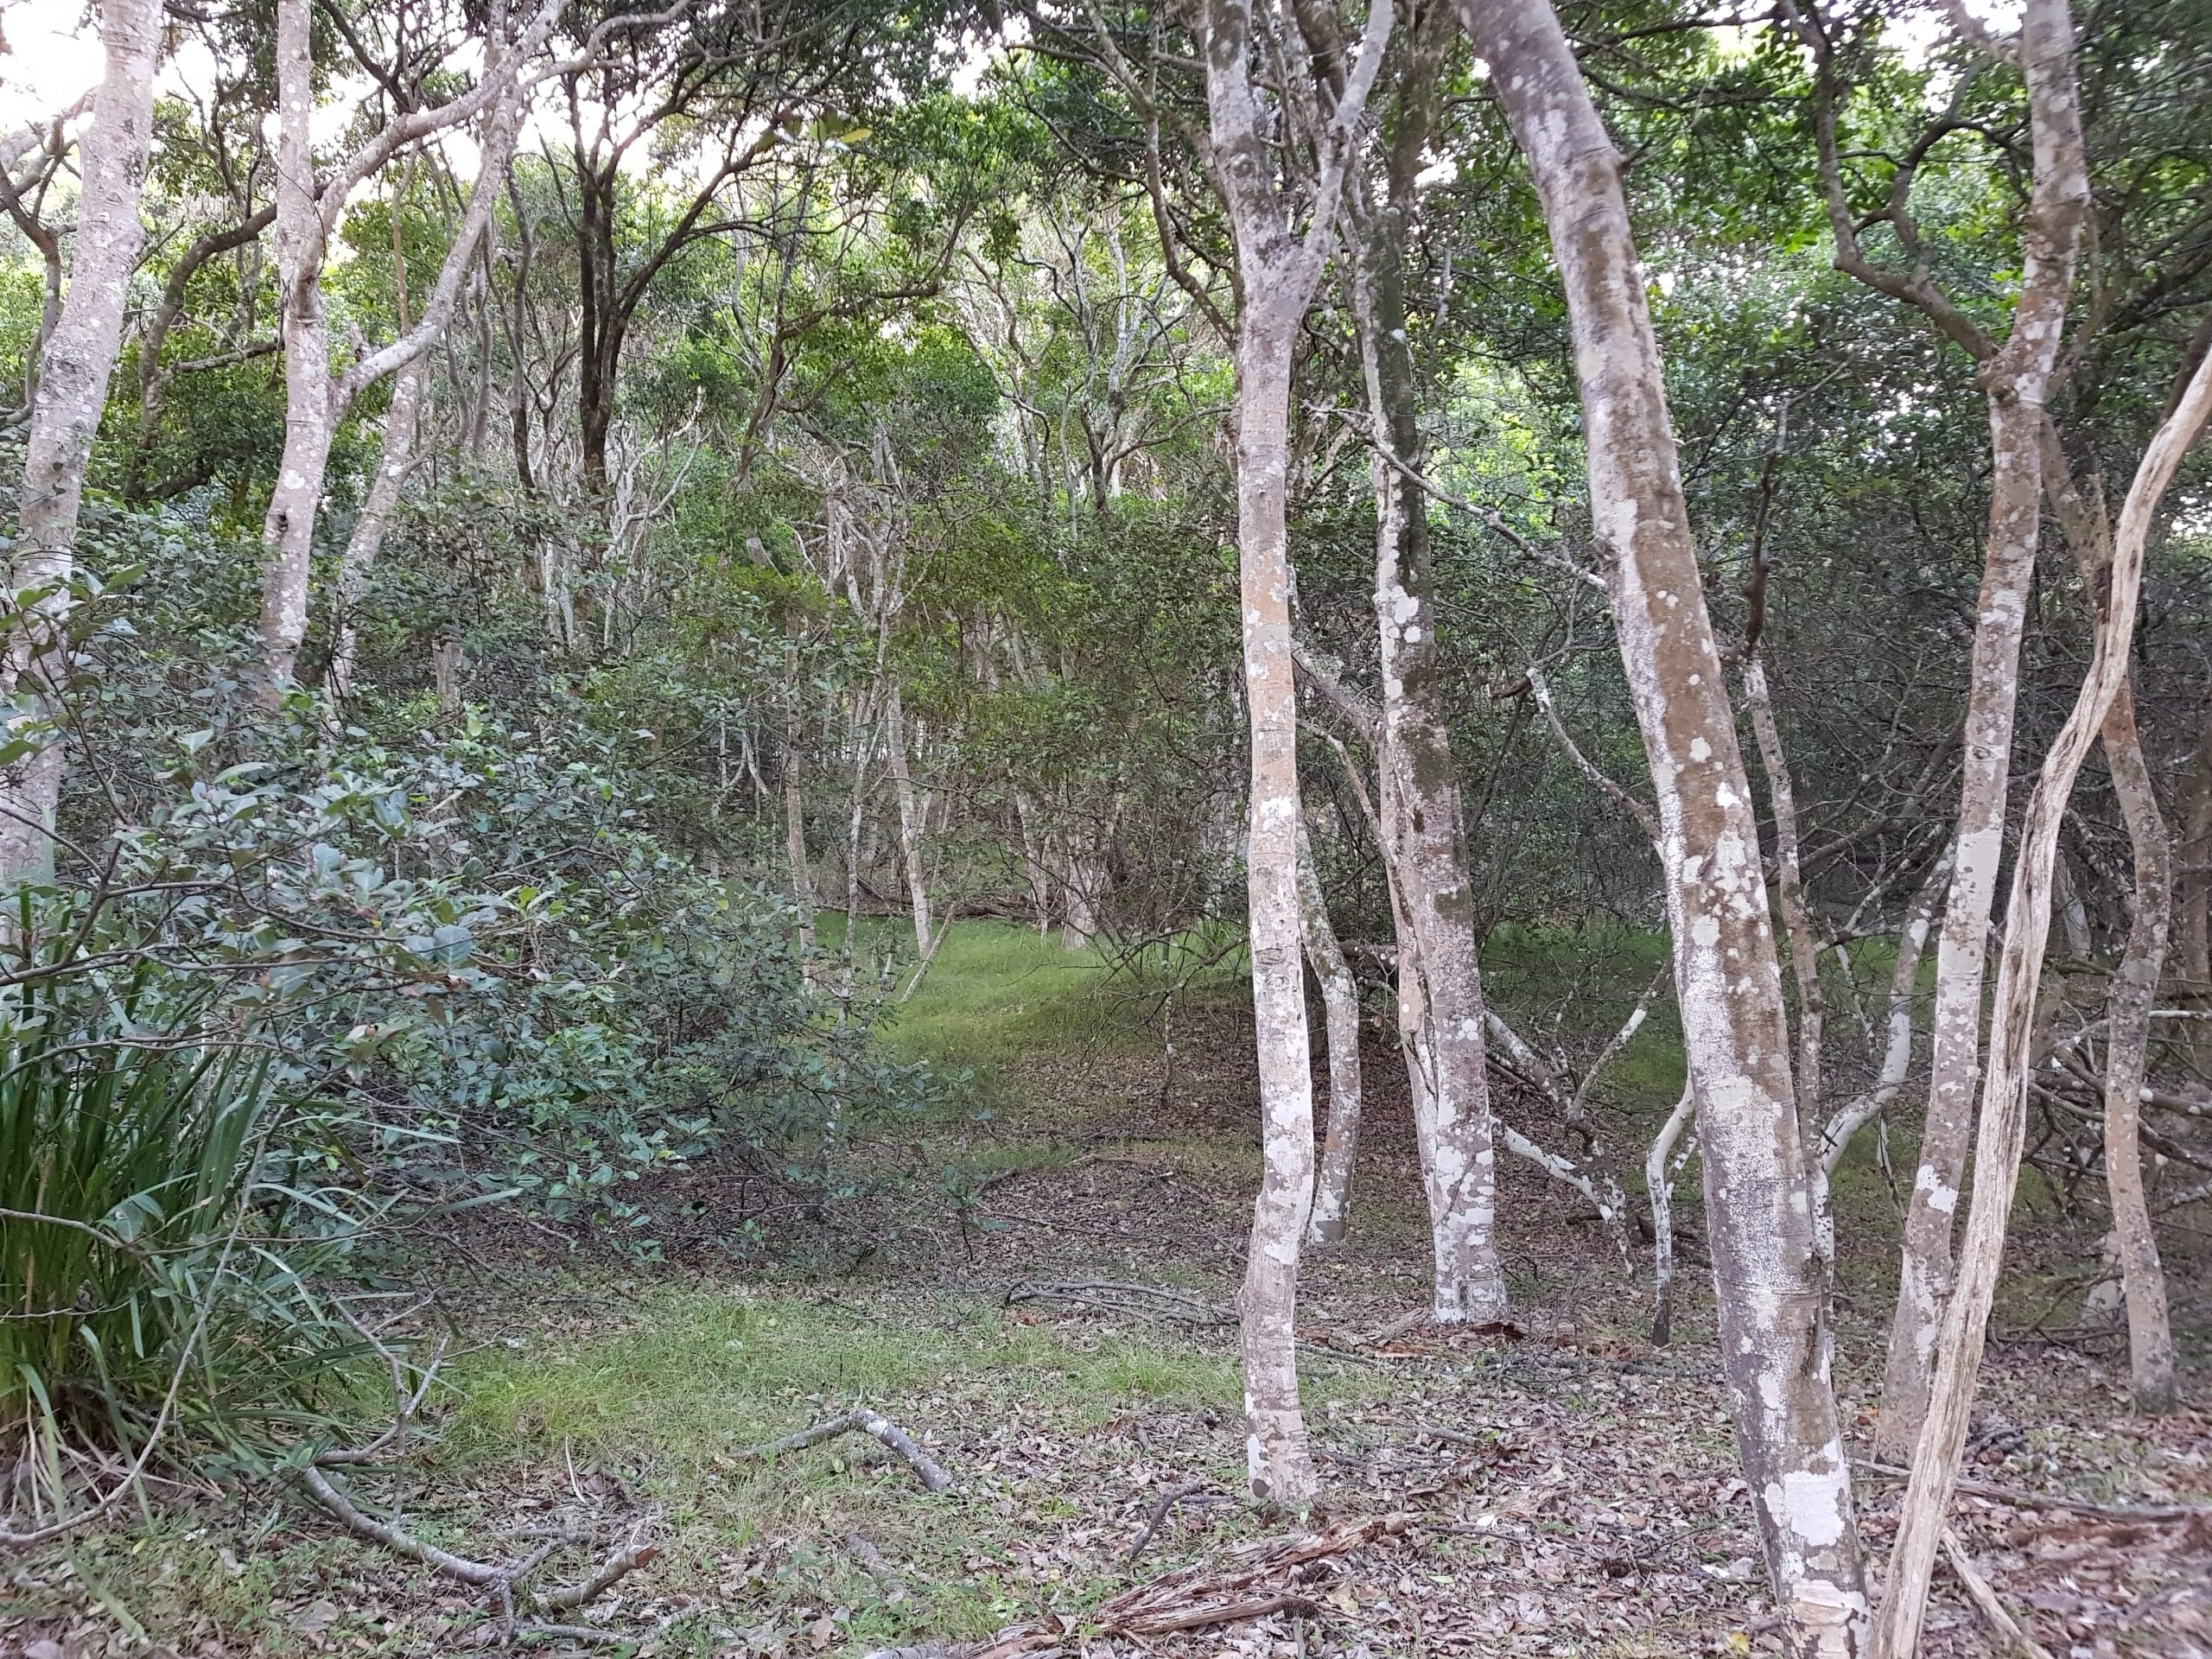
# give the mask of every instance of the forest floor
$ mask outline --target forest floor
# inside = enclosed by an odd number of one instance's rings
[[[893,1036],[908,1055],[975,1071],[955,1108],[868,1143],[862,1189],[811,1218],[778,1207],[772,1176],[727,1165],[696,1167],[648,1195],[662,1261],[618,1253],[590,1230],[476,1222],[413,1270],[435,1281],[465,1342],[426,1443],[355,1490],[423,1536],[486,1554],[553,1524],[617,1541],[647,1524],[659,1554],[576,1617],[601,1637],[531,1641],[530,1650],[832,1659],[1021,1627],[1001,1649],[1205,1659],[1478,1653],[1574,1656],[1735,1654],[1778,1648],[1713,1354],[1712,1302],[1692,1241],[1673,1344],[1650,1344],[1647,1249],[1630,1271],[1586,1204],[1517,1162],[1503,1166],[1501,1221],[1516,1308],[1510,1322],[1474,1332],[1426,1325],[1426,1229],[1402,1072],[1378,1029],[1349,1244],[1309,1260],[1301,1311],[1307,1411],[1326,1494],[1305,1516],[1262,1514],[1245,1499],[1232,1297],[1257,1165],[1249,1011],[1217,973],[1178,999],[1171,1071],[1154,1001],[1122,991],[1094,962],[1008,927],[963,925]],[[2201,1370],[2187,1374],[2192,1408],[2153,1420],[2131,1415],[2110,1339],[2054,1327],[2097,1231],[2030,1191],[1991,1349],[1956,1531],[1998,1593],[2056,1656],[2212,1654],[2212,1519],[2144,1520],[2107,1511],[2212,1497],[2212,1434]],[[480,1595],[351,1536],[264,1484],[194,1488],[111,1533],[15,1562],[0,1613],[0,1652],[49,1659],[106,1655],[454,1654],[499,1639]],[[1838,1390],[1862,1455],[1877,1389],[1897,1224],[1891,1191],[1870,1155],[1839,1181]],[[746,1449],[865,1402],[912,1433],[957,1484],[929,1496],[902,1462],[861,1435],[764,1463]],[[1614,1143],[1637,1147],[1670,1102],[1669,1032],[1656,1018],[1603,1091]],[[1500,995],[1589,1014],[1592,1048],[1619,1014],[1535,960],[1496,969]],[[2001,1651],[1948,1570],[1940,1572],[1924,1654],[1941,1659]],[[1872,1552],[1886,1550],[1898,1486],[1866,1470],[1860,1497]],[[2192,1353],[2205,1305],[2198,1252],[2171,1264]],[[1138,1634],[1095,1635],[1112,1599],[1160,1579]],[[1278,1605],[1258,1618],[1172,1631],[1160,1624],[1222,1599]],[[1505,1112],[1540,1137],[1559,1133],[1508,1092]],[[1313,1560],[1285,1564],[1281,1541],[1313,1535]],[[1700,1228],[1694,1189],[1681,1202],[1686,1239]]]

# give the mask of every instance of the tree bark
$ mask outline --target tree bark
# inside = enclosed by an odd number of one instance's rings
[[[28,433],[9,583],[11,593],[41,590],[10,642],[0,676],[11,693],[29,681],[29,712],[11,717],[8,736],[51,722],[67,670],[67,645],[53,637],[68,607],[64,589],[73,574],[77,530],[86,474],[118,350],[129,281],[143,236],[139,210],[153,124],[154,79],[163,15],[157,0],[105,0],[100,10],[105,67],[90,125],[80,142],[79,219],[68,291],[39,358],[39,378]],[[58,740],[0,770],[0,885],[38,878],[52,868],[53,831],[66,757]]]
[[[1619,157],[1598,117],[1556,16],[1544,0],[1459,0],[1459,10],[1533,168],[1567,300],[1583,410],[1594,533],[1654,786],[1684,1043],[1700,1141],[1725,1367],[1740,1453],[1789,1649],[1799,1655],[1855,1655],[1864,1635],[1867,1610],[1846,1459],[1829,1378],[1821,1267],[1789,1058],[1789,1031],[1760,863],[1758,827],[1687,514],[1659,358],[1627,215]]]
[[[1952,1231],[1979,1070],[1987,936],[2003,849],[2021,639],[2040,526],[2044,406],[2063,330],[2088,194],[2066,0],[2037,0],[2024,8],[2019,42],[2033,131],[2034,160],[2020,288],[2008,336],[2001,348],[1929,282],[1924,257],[1910,276],[1875,266],[1864,257],[1847,199],[1836,126],[1839,94],[1832,46],[1822,29],[1790,9],[1817,61],[1815,134],[1838,268],[1920,310],[1979,362],[1992,438],[1992,497],[1971,662],[1955,868],[1938,946],[1930,1089],[1918,1164],[1907,1214],[1898,1295],[1886,1359],[1877,1453],[1896,1458],[1913,1445],[1926,1403],[1931,1356],[1952,1274]]]
[[[2164,1274],[2145,1190],[2139,1141],[2140,1115],[2152,1018],[2165,956],[2171,897],[2171,847],[2138,733],[2132,689],[2123,679],[2104,720],[2101,736],[2113,785],[2133,843],[2135,893],[2130,931],[2107,999],[2104,1120],[2107,1186],[2121,1257],[2129,1334],[2133,1403],[2139,1413],[2168,1412],[2177,1404],[2174,1349]]]
[[[1407,335],[1402,269],[1406,220],[1427,134],[1427,109],[1441,53],[1441,31],[1433,25],[1417,29],[1409,46],[1381,200],[1372,200],[1363,179],[1352,181],[1346,214],[1355,239],[1351,283],[1376,452],[1370,467],[1378,521],[1375,588],[1381,689],[1378,752],[1390,861],[1414,950],[1401,954],[1400,976],[1417,975],[1427,1040],[1408,1052],[1423,1069],[1427,1109],[1416,1122],[1427,1141],[1423,1161],[1434,1258],[1433,1317],[1444,1323],[1496,1319],[1508,1301],[1496,1243],[1496,1160],[1474,893],[1468,875],[1462,803],[1437,671],[1427,504],[1417,484],[1422,454],[1417,382]]]
[[[286,385],[285,442],[263,529],[264,563],[261,627],[264,678],[261,694],[273,705],[293,679],[307,625],[314,536],[332,442],[355,398],[373,382],[414,362],[442,337],[490,220],[524,112],[519,79],[522,63],[550,25],[551,3],[537,16],[520,41],[496,44],[481,86],[432,110],[415,111],[393,123],[341,165],[328,190],[334,207],[394,143],[402,132],[432,131],[490,108],[477,176],[456,235],[416,327],[332,377],[321,274],[330,229],[314,168],[311,130],[314,95],[308,0],[278,0],[276,60],[279,124],[275,227]]]
[[[358,617],[388,523],[410,471],[423,376],[420,359],[404,367],[395,378],[376,471],[341,558],[337,589],[332,652],[326,685],[334,706],[351,699],[359,645]]]
[[[1276,302],[1262,308],[1249,293],[1236,347],[1236,480],[1245,682],[1250,734],[1249,814],[1247,842],[1248,914],[1262,1116],[1263,1166],[1240,1300],[1249,1482],[1255,1495],[1288,1505],[1307,1502],[1318,1490],[1299,1401],[1294,1332],[1300,1249],[1312,1202],[1314,1158],[1312,1093],[1303,988],[1295,846],[1300,809],[1286,515],[1294,321]]]
[[[1654,1234],[1654,1313],[1650,1335],[1653,1344],[1663,1346],[1670,1341],[1675,1274],[1672,1208],[1675,1171],[1670,1166],[1675,1147],[1692,1121],[1694,1107],[1694,1092],[1686,1088],[1671,1114],[1647,1150],[1644,1169]]]
[[[1320,132],[1290,135],[1254,79],[1254,62],[1285,61],[1255,37],[1255,17],[1276,24],[1246,0],[1203,0],[1193,24],[1205,71],[1210,163],[1235,239],[1239,302],[1236,328],[1234,423],[1243,650],[1250,758],[1247,870],[1248,918],[1262,1113],[1262,1170],[1239,1303],[1249,1484],[1255,1497],[1291,1505],[1309,1500],[1318,1487],[1299,1400],[1294,1331],[1300,1249],[1312,1205],[1314,1157],[1310,1064],[1300,958],[1295,841],[1300,810],[1287,520],[1293,367],[1297,335],[1330,245],[1357,130],[1393,22],[1392,0],[1372,0],[1359,55]],[[1322,159],[1309,191],[1295,182],[1301,137]],[[1309,217],[1302,236],[1294,228],[1301,210]]]
[[[2196,751],[2190,773],[2177,870],[2177,950],[2180,970],[2198,996],[2212,989],[2212,702],[2202,715]]]
[[[1325,1010],[1330,1080],[1330,1108],[1306,1241],[1325,1247],[1341,1243],[1345,1236],[1351,1187],[1363,1106],[1358,989],[1330,918],[1302,814],[1297,827],[1297,874],[1302,931],[1307,960],[1321,988]]]
[[[893,783],[898,814],[899,846],[908,887],[918,959],[926,959],[932,949],[932,921],[923,859],[923,827],[925,817],[910,772],[900,687],[894,672],[888,676],[886,721],[888,768]]]
[[[2107,998],[2104,1122],[2107,1184],[2127,1310],[2133,1400],[2138,1411],[2162,1413],[2176,1404],[2175,1357],[2164,1281],[2144,1185],[2139,1141],[2141,1095],[2146,1074],[2152,1013],[2164,965],[2173,896],[2173,851],[2139,731],[2130,669],[2113,697],[2100,732],[2112,785],[2131,840],[2134,898],[2130,928]],[[2101,625],[2109,609],[2113,538],[2100,480],[2092,474],[2086,490],[2077,486],[2054,425],[2046,422],[2041,434],[2045,492],[2069,541],[2095,619]],[[2054,897],[2064,868],[2063,858],[2054,862]]]
[[[2051,915],[2050,874],[2060,828],[2082,763],[2126,681],[2145,553],[2157,504],[2212,410],[2212,358],[2205,359],[2154,435],[2136,473],[2116,525],[2106,606],[2099,618],[2092,663],[2073,709],[2052,745],[2027,806],[2008,904],[1975,1152],[1976,1174],[1955,1287],[1945,1310],[1926,1419],[1916,1447],[1875,1632],[1873,1659],[1909,1659],[1917,1647],[1928,1587],[1961,1458],[2024,1144],[2036,1007]],[[2027,0],[2023,46],[2038,32],[2068,29],[2061,0]]]

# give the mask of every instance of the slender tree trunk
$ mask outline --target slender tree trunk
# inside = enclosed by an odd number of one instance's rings
[[[1545,0],[1460,0],[1459,9],[1533,168],[1567,299],[1581,392],[1593,526],[1655,789],[1684,1042],[1702,1151],[1708,1229],[1719,1293],[1723,1362],[1742,1459],[1790,1651],[1803,1656],[1854,1655],[1864,1637],[1867,1612],[1848,1472],[1829,1378],[1821,1272],[1789,1058],[1789,1032],[1760,866],[1758,832],[1684,502],[1660,360],[1628,219],[1619,157],[1600,123],[1556,17]]]
[[[2141,1092],[2147,1070],[2152,1008],[2164,971],[2173,896],[2172,849],[2138,728],[2132,679],[2123,679],[2099,732],[2111,780],[2131,840],[2134,899],[2130,929],[2107,996],[2106,1031],[2105,1155],[2107,1188],[2126,1304],[2134,1402],[2140,1412],[2164,1412],[2176,1404],[2175,1357],[2164,1276],[2145,1189],[2139,1143]],[[2092,478],[2088,493],[2077,486],[2055,427],[2046,422],[2041,436],[2046,493],[2074,553],[2094,614],[2101,624],[2109,610],[2113,539],[2100,481]],[[2054,861],[2054,896],[2064,868],[2063,859]]]
[[[163,21],[158,0],[105,0],[100,10],[105,68],[90,126],[80,141],[79,219],[68,292],[38,359],[39,378],[26,442],[16,542],[10,556],[10,590],[59,590],[71,580],[85,474],[118,350],[128,282],[143,238],[138,207],[152,130],[156,57]],[[0,885],[38,877],[52,868],[52,834],[66,757],[55,740],[0,770]],[[41,598],[8,643],[0,676],[11,693],[29,681],[29,712],[10,718],[9,737],[51,721],[67,670],[67,648],[49,636],[67,608],[65,596]]]
[[[1288,1505],[1306,1502],[1318,1489],[1300,1404],[1294,1334],[1300,1250],[1312,1205],[1314,1164],[1312,1088],[1302,976],[1296,844],[1300,806],[1286,518],[1294,316],[1283,316],[1280,302],[1249,295],[1236,349],[1236,474],[1246,694],[1251,733],[1247,873],[1251,967],[1262,1110],[1263,1166],[1240,1302],[1249,1480],[1254,1494]]]
[[[1670,1164],[1676,1147],[1694,1116],[1694,1093],[1686,1088],[1677,1104],[1648,1149],[1645,1160],[1646,1183],[1654,1232],[1654,1310],[1650,1340],[1658,1346],[1670,1342],[1675,1271],[1672,1208],[1675,1172]]]
[[[314,167],[311,121],[315,101],[308,0],[276,0],[276,71],[278,111],[275,230],[286,395],[285,437],[264,527],[264,571],[261,628],[265,675],[264,695],[273,700],[292,679],[307,624],[313,535],[332,436],[332,397],[321,270],[325,239]]]
[[[410,470],[423,378],[419,359],[403,368],[394,380],[378,466],[341,558],[327,686],[334,704],[343,704],[352,696],[359,642],[358,618],[387,525]]]
[[[894,674],[889,677],[886,720],[888,767],[893,782],[899,817],[899,841],[909,892],[918,958],[926,958],[932,948],[932,923],[923,859],[923,841],[925,811],[918,797],[910,770],[900,687]]]
[[[1324,1247],[1341,1243],[1345,1236],[1350,1195],[1363,1104],[1358,989],[1330,918],[1302,814],[1297,827],[1297,875],[1302,931],[1307,960],[1321,988],[1325,1010],[1330,1080],[1330,1107],[1313,1209],[1306,1234],[1307,1243]]]
[[[1357,239],[1351,283],[1376,452],[1370,467],[1378,518],[1375,593],[1381,686],[1378,761],[1384,772],[1389,860],[1415,950],[1400,958],[1400,975],[1418,975],[1428,1039],[1418,1052],[1426,1064],[1429,1111],[1416,1122],[1428,1141],[1424,1162],[1434,1255],[1433,1317],[1446,1322],[1491,1320],[1502,1315],[1508,1301],[1496,1243],[1496,1153],[1485,1046],[1484,997],[1459,782],[1438,679],[1426,502],[1406,473],[1421,471],[1417,382],[1407,339],[1401,266],[1406,213],[1425,126],[1411,105],[1433,74],[1433,29],[1416,35],[1385,200],[1372,203],[1356,182],[1347,215]]]
[[[2195,994],[2201,996],[2212,989],[2212,702],[2209,702],[2200,719],[2198,742],[2190,779],[2177,874],[2178,896],[2177,924],[2179,968]]]
[[[1874,1659],[1909,1659],[1916,1650],[1934,1559],[1945,1527],[1967,1432],[2024,1140],[2027,1095],[2043,959],[2051,915],[2050,872],[2060,829],[2081,764],[2126,681],[2145,552],[2158,503],[2212,410],[2212,356],[2199,364],[2181,398],[2156,432],[2137,471],[2115,528],[2107,607],[2099,619],[2092,664],[2070,714],[2051,747],[2027,806],[2013,874],[1993,1002],[1990,1047],[1975,1152],[1975,1178],[1955,1288],[1945,1310],[1929,1401],[1891,1554],[1872,1650]],[[2023,26],[2023,54],[2037,74],[2038,36],[2069,29],[2060,0],[2028,0]]]
[[[1902,1088],[1910,1070],[1920,968],[1939,899],[1946,887],[1955,854],[1948,842],[1910,902],[1897,938],[1887,1004],[1885,1046],[1873,1088],[1835,1113],[1821,1128],[1817,1152],[1823,1186],[1837,1168],[1857,1132],[1885,1110]],[[1833,1228],[1832,1212],[1823,1207],[1822,1227]]]
[[[2104,1121],[2107,1185],[2123,1267],[2134,1405],[2141,1412],[2164,1412],[2176,1405],[2175,1355],[2164,1274],[2145,1190],[2139,1141],[2140,1096],[2145,1076],[2152,1015],[2165,957],[2171,893],[2171,847],[2138,733],[2132,688],[2123,680],[2105,717],[2101,735],[2113,785],[2133,842],[2135,893],[2130,931],[2107,1000]]]

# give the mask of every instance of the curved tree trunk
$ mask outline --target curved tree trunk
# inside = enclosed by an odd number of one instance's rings
[[[26,443],[16,537],[8,571],[10,591],[60,588],[71,579],[85,475],[118,350],[130,276],[143,238],[138,207],[152,130],[156,60],[163,15],[157,0],[105,0],[100,10],[105,70],[90,124],[80,143],[79,220],[68,291],[39,359],[39,377]],[[51,868],[53,829],[65,760],[58,741],[0,770],[0,884],[38,877]],[[8,645],[3,675],[9,692],[31,682],[30,712],[10,719],[10,730],[49,722],[67,668],[66,648],[43,637],[67,608],[58,595],[43,601]]]
[[[1789,1648],[1799,1655],[1853,1655],[1863,1637],[1867,1612],[1848,1472],[1829,1378],[1822,1280],[1789,1055],[1789,1030],[1760,867],[1758,828],[1687,514],[1660,361],[1626,211],[1620,159],[1598,117],[1556,16],[1545,0],[1460,0],[1459,11],[1533,168],[1567,298],[1583,409],[1594,531],[1655,789],[1684,1041],[1702,1149],[1707,1221],[1719,1300],[1721,1348],[1739,1449]]]
[[[411,467],[423,378],[419,359],[402,369],[394,382],[377,468],[340,560],[331,652],[326,683],[334,706],[343,704],[351,697],[359,645],[358,613],[367,594],[370,578],[386,529]]]
[[[1945,1311],[1926,1421],[1916,1446],[1875,1633],[1873,1659],[1909,1659],[1916,1650],[1934,1559],[1945,1527],[1967,1428],[2024,1141],[2028,1079],[2044,954],[2051,917],[2050,876],[2060,830],[2079,768],[2126,681],[2145,551],[2158,502],[2212,411],[2212,357],[2197,366],[2183,395],[2155,434],[2133,481],[2115,530],[2107,605],[2099,619],[2092,662],[2072,710],[2051,747],[2025,811],[2008,906],[1976,1146],[1975,1179],[1955,1289]],[[2027,0],[2022,35],[2032,66],[2037,35],[2071,35],[2062,0]]]

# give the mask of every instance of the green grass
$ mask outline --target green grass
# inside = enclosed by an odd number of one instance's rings
[[[467,1397],[448,1433],[448,1452],[462,1459],[573,1450],[649,1459],[668,1470],[697,1467],[828,1414],[823,1402],[849,1403],[941,1392],[951,1381],[987,1382],[1069,1408],[1109,1413],[1136,1400],[1236,1408],[1240,1393],[1234,1351],[1162,1343],[1019,1322],[972,1300],[917,1303],[913,1318],[887,1318],[880,1306],[849,1307],[795,1297],[752,1297],[684,1290],[653,1294],[620,1332],[533,1338],[523,1349],[488,1348],[455,1375]]]
[[[1043,1053],[1075,1052],[1104,1044],[1129,1045],[1144,1041],[1142,1027],[1103,992],[1107,973],[1095,951],[1068,951],[1054,936],[1040,938],[1034,930],[995,919],[954,923],[919,988],[885,1028],[884,1040],[905,1058],[973,1070],[986,1081],[1012,1063]]]

